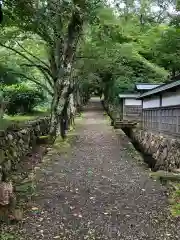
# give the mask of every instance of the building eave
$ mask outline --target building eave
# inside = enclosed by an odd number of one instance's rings
[[[139,94],[119,94],[119,98],[123,98],[121,99],[126,98],[135,98],[135,99],[139,97],[141,95]]]
[[[166,91],[170,89],[175,87],[180,86],[180,80],[177,80],[177,81],[169,83],[164,84],[160,86],[148,91],[148,92],[142,94],[137,98],[140,99],[141,99],[145,97],[157,94],[161,92]]]
[[[135,89],[139,91],[149,91],[153,89],[162,85],[164,83],[136,83],[135,85]]]

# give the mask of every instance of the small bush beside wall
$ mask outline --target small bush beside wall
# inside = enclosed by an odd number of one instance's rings
[[[37,105],[42,103],[45,99],[43,92],[40,91],[28,86],[24,84],[13,84],[15,85],[8,86],[4,86],[3,89],[3,94],[4,100],[6,104],[6,113],[12,115],[19,113],[25,114],[26,113],[31,113],[33,110]]]

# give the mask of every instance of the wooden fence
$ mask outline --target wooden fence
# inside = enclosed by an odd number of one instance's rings
[[[156,130],[154,131],[163,132],[172,135],[180,136],[180,106],[176,106],[178,107],[165,107],[150,109],[144,109],[142,113],[142,116],[143,128],[147,129]]]
[[[129,105],[128,107],[127,105],[125,106],[124,107],[123,119],[132,120],[136,120],[140,121],[141,120],[142,112],[142,107],[140,106],[133,106]]]

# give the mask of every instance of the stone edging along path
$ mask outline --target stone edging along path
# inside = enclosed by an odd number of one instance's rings
[[[36,142],[37,138],[43,135],[47,135],[48,134],[49,124],[50,119],[47,117],[43,117],[45,118],[41,118],[27,122],[21,129],[21,127],[17,127],[17,129],[13,129],[0,132],[0,166],[1,166],[6,169],[7,172],[10,172],[15,169],[21,160],[26,154],[31,152],[32,148],[36,145]]]

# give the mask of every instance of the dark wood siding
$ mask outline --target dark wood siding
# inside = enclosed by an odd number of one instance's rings
[[[165,107],[150,109],[143,109],[142,117],[143,127],[146,129],[154,130],[159,132],[166,133],[171,135],[180,136],[180,105],[172,107]]]
[[[124,109],[123,117],[124,119],[133,120],[141,120],[142,108],[142,106],[126,105],[125,104]]]

